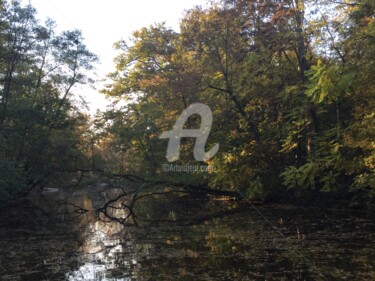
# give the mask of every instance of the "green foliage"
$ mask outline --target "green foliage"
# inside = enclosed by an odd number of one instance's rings
[[[316,168],[313,162],[310,161],[298,168],[294,166],[290,166],[287,168],[285,172],[281,173],[281,175],[284,179],[283,184],[289,188],[301,188],[305,189],[314,187],[315,185],[315,170]]]
[[[310,70],[306,72],[306,73],[310,79],[305,94],[316,104],[324,103],[320,107],[325,110],[324,106],[341,103],[340,102],[355,92],[356,82],[356,73],[354,73],[352,69],[344,65],[340,65],[324,63],[320,60],[318,60],[317,64],[312,66]]]
[[[75,85],[93,81],[88,75],[97,57],[88,50],[79,31],[54,32],[54,23],[50,21],[41,26],[35,18],[35,10],[30,6],[23,6],[17,1],[1,4],[0,17],[0,83],[0,194],[4,202],[27,188],[48,184],[74,184],[88,171],[98,169],[110,174],[134,174],[149,178],[194,185],[208,185],[213,188],[241,191],[249,199],[279,198],[285,195],[305,193],[314,196],[320,192],[334,198],[354,198],[355,202],[372,205],[375,192],[375,100],[375,35],[374,2],[369,0],[359,0],[350,5],[328,1],[267,1],[262,5],[254,1],[234,0],[216,0],[206,8],[195,8],[187,12],[181,22],[179,33],[160,23],[135,31],[130,42],[120,41],[114,45],[119,51],[114,72],[108,75],[109,81],[102,93],[126,104],[98,114],[92,121],[78,110],[72,98]],[[158,138],[161,132],[170,130],[183,109],[195,102],[206,103],[214,114],[213,126],[206,149],[216,143],[220,143],[220,151],[213,159],[203,164],[213,168],[207,173],[164,173],[161,166],[165,163],[166,141]],[[192,155],[194,139],[183,139],[180,160],[174,164],[197,164]],[[199,128],[200,119],[193,115],[186,126],[190,128]]]
[[[5,2],[0,12],[0,37],[2,43],[0,49],[0,161],[1,165],[0,180],[0,190],[2,203],[37,186],[53,184],[68,184],[80,175],[76,170],[89,161],[87,155],[82,148],[87,140],[82,136],[88,128],[87,116],[79,112],[77,105],[73,100],[72,96],[75,85],[92,82],[87,74],[96,60],[96,56],[87,50],[83,42],[82,34],[78,31],[68,31],[57,35],[54,30],[54,24],[50,19],[43,25],[39,24],[35,17],[36,10],[30,5],[24,6],[18,1]]]
[[[21,191],[25,188],[25,180],[26,176],[21,169],[15,167],[15,163],[8,161],[5,159],[0,159],[0,206],[4,205]]]
[[[126,108],[105,113],[105,132],[109,149],[127,157],[120,169],[124,172],[135,172],[168,177],[160,171],[166,145],[156,138],[160,133],[171,128],[182,109],[195,102],[202,102],[210,106],[214,114],[214,125],[209,140],[220,145],[220,152],[207,164],[214,169],[205,175],[191,175],[192,181],[206,184],[218,189],[239,190],[249,198],[279,197],[286,193],[303,191],[313,195],[320,191],[340,198],[361,191],[367,203],[374,194],[374,80],[374,9],[371,1],[362,0],[356,5],[347,6],[329,1],[268,1],[263,5],[242,0],[228,1],[214,1],[207,9],[197,8],[188,11],[181,21],[181,32],[177,33],[160,24],[134,32],[132,43],[119,42],[116,47],[123,52],[117,57],[116,71],[108,76],[113,80],[103,92],[108,95],[129,101]],[[182,153],[183,163],[191,163],[191,151],[194,139],[183,143]],[[199,126],[199,122],[191,117],[189,127]],[[315,13],[317,10],[325,11],[327,15]],[[337,24],[338,16],[346,22]],[[182,175],[173,178],[187,181]]]

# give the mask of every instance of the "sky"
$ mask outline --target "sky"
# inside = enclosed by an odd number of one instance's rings
[[[25,4],[29,2],[37,9],[39,19],[43,21],[48,17],[56,21],[58,31],[77,29],[82,30],[85,42],[89,50],[99,56],[100,60],[100,64],[96,66],[97,79],[105,79],[105,75],[114,70],[113,58],[117,55],[113,48],[113,44],[121,39],[129,39],[134,31],[154,23],[165,22],[167,26],[171,27],[177,31],[179,30],[179,20],[182,18],[184,10],[192,8],[197,5],[204,5],[207,0],[98,0],[24,0]],[[104,110],[108,102],[103,95],[97,93],[101,86],[101,82],[96,83],[97,91],[87,86],[75,89],[75,93],[81,95],[88,101],[90,108],[90,112],[93,113],[98,109]]]

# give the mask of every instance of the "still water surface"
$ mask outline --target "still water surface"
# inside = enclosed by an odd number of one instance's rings
[[[136,217],[129,218],[129,225],[122,225],[93,211],[107,201],[116,197],[120,191],[112,190],[101,192],[95,189],[84,189],[76,191],[71,190],[32,195],[31,200],[34,205],[25,202],[23,211],[13,211],[2,218],[0,228],[0,280],[75,280],[99,280],[114,281],[137,280],[375,280],[375,223],[373,214],[362,212],[300,208],[281,206],[258,206],[260,211],[268,221],[249,205],[240,206],[240,211],[234,211],[237,205],[227,201],[211,201],[188,198],[180,198],[174,195],[146,197],[138,202],[135,208]],[[120,208],[130,198],[124,198],[111,205],[110,214],[117,218],[127,217],[127,210]],[[77,210],[77,205],[88,211]],[[62,200],[70,204],[61,204]]]

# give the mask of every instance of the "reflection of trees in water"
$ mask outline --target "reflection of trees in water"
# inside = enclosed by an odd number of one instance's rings
[[[323,223],[326,218],[315,213],[311,214],[307,211],[302,211],[303,215],[297,216],[294,210],[272,210],[266,215],[278,224],[280,228],[299,252],[292,251],[289,243],[277,234],[255,213],[239,202],[198,198],[182,190],[166,188],[162,190],[148,189],[136,192],[130,189],[111,197],[107,197],[109,203],[106,208],[110,217],[104,215],[101,208],[94,218],[94,222],[91,227],[91,235],[87,236],[87,241],[97,248],[89,248],[86,262],[78,270],[84,271],[91,266],[101,276],[105,275],[108,280],[132,280],[127,278],[133,278],[141,280],[151,280],[156,276],[160,279],[178,276],[180,280],[205,279],[248,280],[292,280],[317,280],[321,271],[325,271],[333,278],[353,276],[360,274],[365,277],[373,273],[359,270],[352,274],[342,269],[327,271],[334,266],[342,253],[339,249],[348,247],[329,237],[337,234],[334,230],[334,222],[328,225]],[[371,256],[367,254],[352,253],[351,257],[361,260],[363,265],[371,263]],[[313,267],[303,255],[312,256]],[[130,207],[138,227],[130,219]],[[121,220],[111,219],[112,216],[118,219],[128,219],[124,225]],[[310,236],[320,243],[314,243],[307,238]],[[297,235],[296,229],[303,232],[303,236]],[[327,239],[323,244],[321,238]],[[109,264],[106,268],[100,266]]]
[[[126,188],[102,190],[96,193],[92,192],[82,198],[91,200],[91,204],[86,203],[85,206],[92,207],[90,215],[85,213],[87,228],[83,240],[82,251],[87,258],[77,270],[67,275],[68,280],[88,280],[88,278],[107,278],[121,272],[127,272],[127,276],[142,278],[152,278],[157,268],[165,270],[165,274],[170,270],[169,266],[162,265],[163,261],[158,257],[169,260],[171,266],[176,263],[170,260],[182,258],[181,262],[185,263],[184,259],[199,258],[196,250],[206,235],[204,230],[200,233],[201,237],[194,241],[194,234],[190,232],[183,233],[183,227],[190,225],[197,225],[219,218],[227,214],[238,212],[241,208],[232,203],[193,198],[190,193],[182,189],[164,187],[160,188],[135,186]],[[189,245],[173,249],[178,241],[187,241],[192,240]],[[171,234],[181,227],[182,234],[176,236]],[[182,269],[186,266],[181,264],[181,274],[188,272],[188,268]],[[73,208],[79,206],[78,202],[74,202]],[[114,278],[108,280],[128,280]],[[170,248],[166,254],[165,247]]]
[[[89,280],[150,280],[154,278],[165,280],[177,275],[179,280],[266,280],[318,280],[316,273],[300,255],[309,255],[319,270],[327,272],[333,279],[372,280],[374,262],[371,238],[374,223],[371,219],[348,213],[338,214],[301,209],[263,208],[262,212],[282,231],[299,251],[300,256],[290,250],[290,245],[255,213],[240,202],[219,199],[209,196],[204,198],[177,188],[157,188],[132,186],[125,189],[105,188],[88,188],[66,191],[65,195],[51,194],[35,199],[41,209],[34,214],[27,209],[28,215],[37,217],[31,225],[25,225],[14,233],[16,239],[0,240],[1,257],[7,257],[0,261],[0,270],[5,280],[15,280],[19,277],[30,276],[27,280]],[[130,210],[123,205],[131,206],[137,227],[129,216]],[[105,216],[101,210],[106,204],[109,217]],[[126,219],[126,224],[110,218]],[[2,271],[1,266],[10,268],[11,272]],[[56,200],[65,204],[56,204]],[[94,192],[102,193],[95,196]]]

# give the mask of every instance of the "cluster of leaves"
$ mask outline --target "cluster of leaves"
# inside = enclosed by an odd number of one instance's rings
[[[19,1],[2,2],[0,6],[0,161],[0,204],[20,193],[39,185],[61,184],[62,180],[66,182],[75,177],[67,177],[66,172],[75,170],[76,166],[81,167],[87,162],[88,117],[80,112],[79,104],[72,99],[72,90],[76,84],[89,83],[90,79],[84,74],[91,69],[97,57],[87,50],[83,42],[82,34],[78,31],[67,31],[60,34],[55,34],[53,21],[49,20],[43,25],[38,22],[35,17],[36,11],[31,5],[22,6]]]
[[[367,203],[373,200],[375,189],[374,141],[375,137],[374,112],[375,5],[372,0],[336,1],[282,0],[273,1],[217,0],[206,8],[197,7],[187,12],[181,22],[179,33],[160,23],[134,32],[132,42],[120,42],[115,45],[120,52],[116,60],[116,71],[109,75],[110,81],[103,93],[126,102],[126,106],[109,111],[103,115],[102,129],[107,138],[107,149],[112,151],[111,156],[124,159],[114,168],[120,171],[163,176],[161,165],[164,161],[166,142],[158,139],[159,134],[171,128],[182,110],[192,103],[199,102],[209,105],[214,115],[214,125],[207,147],[220,142],[220,152],[207,164],[216,168],[212,173],[193,175],[189,178],[216,188],[240,190],[250,197],[275,197],[292,192],[296,195],[314,196],[321,191],[330,193],[341,199],[358,196]],[[183,141],[180,164],[192,161],[192,141]],[[188,127],[200,126],[198,118],[190,118]],[[181,180],[188,180],[180,175],[173,175]]]

